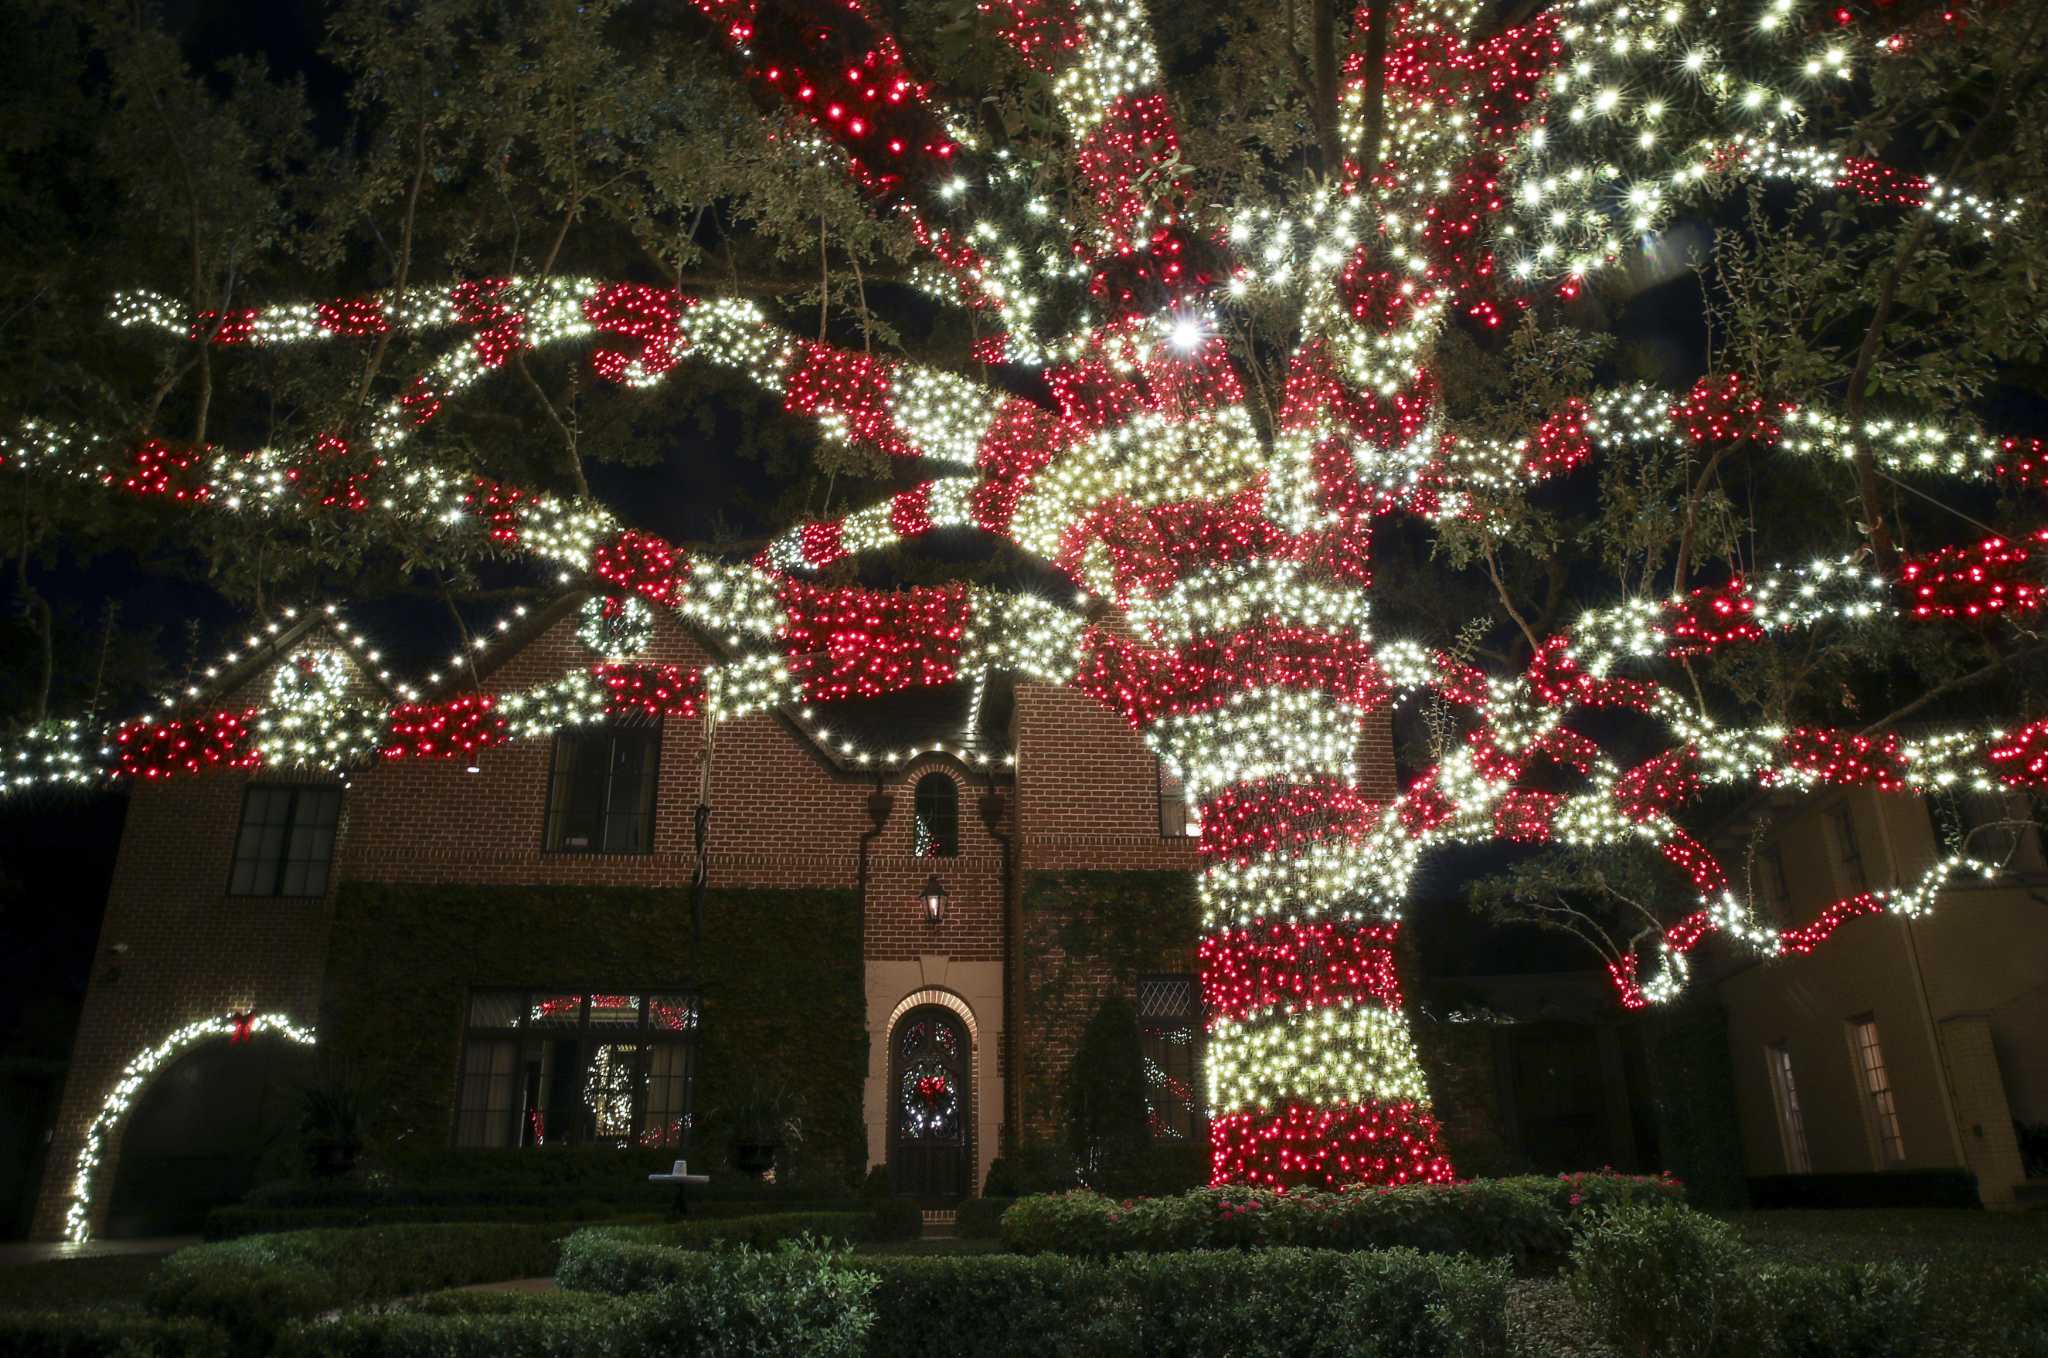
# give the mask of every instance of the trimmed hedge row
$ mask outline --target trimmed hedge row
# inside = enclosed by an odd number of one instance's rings
[[[1454,1185],[1276,1193],[1236,1187],[1198,1190],[1173,1197],[1118,1201],[1085,1190],[1020,1199],[1001,1215],[1001,1236],[1014,1252],[1098,1255],[1273,1246],[1355,1250],[1407,1247],[1431,1253],[1511,1258],[1520,1268],[1565,1258],[1574,1228],[1631,1202],[1679,1202],[1683,1187],[1675,1180],[1604,1173],[1473,1181]]]
[[[1363,1358],[1488,1358],[1505,1352],[1506,1266],[1496,1261],[1426,1256],[1410,1249],[1365,1253],[1274,1248],[1251,1255],[1221,1250],[1103,1259],[993,1255],[878,1258],[859,1261],[877,1279],[864,1352],[870,1358],[925,1358],[938,1353],[992,1358],[1041,1358],[1045,1353],[1183,1355],[1187,1358],[1294,1358],[1298,1355],[1359,1355]],[[563,1288],[631,1299],[699,1288],[739,1252],[695,1253],[629,1239],[601,1229],[578,1232],[565,1243],[557,1280]]]
[[[225,1358],[229,1351],[228,1336],[219,1328],[191,1319],[159,1319],[154,1317],[72,1312],[0,1312],[0,1353],[12,1358]]]
[[[847,1254],[789,1244],[771,1253],[743,1249],[698,1253],[665,1251],[691,1263],[658,1291],[623,1298],[582,1294],[430,1298],[407,1310],[347,1316],[296,1326],[283,1350],[293,1358],[649,1358],[680,1354],[701,1358],[747,1355],[803,1355],[807,1358],[858,1358],[874,1324],[872,1275],[853,1268]]]
[[[566,1225],[455,1224],[289,1232],[194,1246],[168,1256],[152,1279],[145,1302],[155,1316],[203,1321],[224,1330],[234,1355],[260,1355],[271,1351],[290,1322],[331,1310],[444,1288],[551,1274],[558,1261]]]
[[[1911,1358],[1934,1353],[1968,1354],[1972,1358],[2024,1358],[2041,1353],[2048,1338],[2048,1275],[2040,1275],[1993,1312],[1956,1317],[1946,1294],[1936,1306],[1924,1267],[1891,1261],[1825,1265],[1759,1260],[1724,1222],[1671,1204],[1623,1207],[1583,1232],[1572,1254],[1571,1291],[1598,1334],[1619,1352],[1674,1358]]]

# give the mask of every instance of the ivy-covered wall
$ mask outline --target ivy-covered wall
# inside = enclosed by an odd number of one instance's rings
[[[1050,1137],[1057,1122],[1060,1092],[1079,1037],[1102,997],[1112,991],[1129,994],[1141,973],[1195,971],[1201,924],[1192,873],[1172,870],[1074,870],[1024,874],[1020,894],[1020,958],[1016,973],[1016,1072],[1021,1134],[1028,1139]]]
[[[1646,1016],[1644,1033],[1662,1166],[1686,1182],[1688,1200],[1697,1207],[1730,1210],[1747,1206],[1748,1199],[1728,1037],[1727,1011],[1711,998],[1697,993]]]
[[[406,1150],[449,1144],[468,989],[475,987],[679,988],[689,977],[689,897],[686,889],[397,885],[347,881],[339,889],[320,1018],[322,1043],[369,1092],[373,1143]],[[746,1095],[757,1072],[793,1087],[806,1100],[805,1141],[798,1162],[806,1177],[850,1173],[867,1164],[860,1095],[867,1061],[858,895],[850,890],[714,889],[706,895],[704,927],[703,1007],[697,1108],[706,1122],[703,1150],[724,1154],[718,1115]]]

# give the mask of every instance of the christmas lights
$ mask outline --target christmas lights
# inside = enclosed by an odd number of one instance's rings
[[[1446,326],[1505,327],[1539,284],[1569,294],[1682,208],[1752,177],[1853,196],[1870,213],[1927,214],[1959,249],[1990,249],[2029,206],[1970,194],[1826,144],[1805,107],[1904,47],[1811,22],[1793,0],[1698,6],[1576,0],[1476,41],[1478,0],[1421,0],[1386,16],[1384,80],[1367,70],[1362,21],[1343,60],[1336,120],[1341,162],[1261,203],[1199,202],[1141,8],[1105,0],[986,0],[994,31],[1045,81],[1066,138],[1072,192],[1055,202],[1038,167],[986,140],[916,72],[867,0],[697,0],[749,87],[801,120],[800,154],[841,168],[922,247],[921,285],[982,314],[977,361],[1036,367],[1030,390],[795,337],[752,302],[594,278],[499,278],[196,317],[149,293],[117,298],[117,322],[223,348],[404,338],[439,348],[352,439],[251,451],[107,440],[31,422],[0,448],[6,474],[74,479],[186,513],[376,537],[425,535],[543,567],[558,585],[594,589],[577,632],[589,656],[557,678],[522,690],[365,698],[317,645],[292,655],[255,707],[199,713],[194,690],[109,733],[61,722],[28,733],[0,756],[0,789],[278,765],[340,771],[374,759],[449,758],[609,718],[734,720],[777,707],[847,762],[900,765],[921,751],[865,749],[826,726],[814,708],[938,684],[985,684],[992,670],[1079,688],[1138,729],[1200,805],[1213,1175],[1267,1185],[1448,1178],[1393,967],[1391,943],[1419,862],[1440,848],[1489,840],[1640,848],[1690,885],[1687,917],[1609,968],[1628,1006],[1678,994],[1694,947],[1716,935],[1772,955],[1806,953],[1857,916],[1927,910],[1951,875],[1995,868],[1952,856],[1912,889],[1865,893],[1785,932],[1759,924],[1717,860],[1673,819],[1707,787],[1866,788],[1901,794],[2048,784],[2048,725],[1895,738],[1824,729],[1714,724],[1659,669],[1808,630],[1894,620],[1996,627],[2040,609],[2043,533],[1927,552],[1888,579],[1850,551],[1587,611],[1512,674],[1373,632],[1371,554],[1375,521],[1394,515],[1485,529],[1501,504],[1623,452],[1707,457],[1740,443],[1760,454],[1875,463],[1887,476],[1960,478],[2028,494],[2044,488],[2042,444],[1891,412],[1848,418],[1717,373],[1680,393],[1638,384],[1565,401],[1522,438],[1464,430],[1441,400],[1429,360]],[[601,380],[651,388],[694,361],[736,371],[830,439],[919,464],[911,488],[836,519],[795,526],[746,563],[696,560],[596,506],[435,463],[413,434],[527,353],[581,349]],[[887,592],[816,584],[807,574],[938,531],[974,528],[1062,571],[1077,605],[953,586]],[[1390,701],[1422,694],[1455,713],[1463,732],[1391,801],[1363,795],[1354,764],[1364,717]],[[1244,307],[1279,300],[1300,320],[1271,421],[1253,417],[1228,340]],[[729,653],[700,672],[643,661],[658,607],[701,629]],[[1657,754],[1624,767],[1571,719],[1600,709],[1667,733]],[[513,626],[516,611],[450,657],[452,679]],[[935,1113],[954,1092],[929,1071],[901,1094]]]
[[[129,1060],[88,1125],[75,1164],[65,1215],[65,1239],[82,1244],[91,1238],[95,1182],[110,1136],[115,1132],[146,1085],[159,1070],[198,1042],[224,1037],[232,1043],[245,1043],[254,1035],[274,1034],[299,1045],[314,1045],[314,1029],[299,1026],[282,1015],[237,1011],[187,1024]]]

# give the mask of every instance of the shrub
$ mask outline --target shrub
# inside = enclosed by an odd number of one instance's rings
[[[1142,1048],[1133,1007],[1119,995],[1106,997],[1083,1031],[1067,1076],[1065,1113],[1068,1145],[1091,1186],[1111,1192],[1128,1192],[1150,1142]]]
[[[146,1299],[150,1310],[161,1316],[193,1317],[221,1326],[237,1355],[262,1355],[274,1347],[287,1322],[336,1308],[454,1286],[551,1274],[559,1254],[560,1225],[443,1224],[290,1232],[195,1246],[169,1256],[154,1275]]]
[[[1746,1279],[1742,1321],[1727,1352],[1765,1354],[1772,1358],[1906,1358],[1926,1351],[1926,1282],[1923,1269],[1894,1263],[1832,1266],[1764,1265]]]
[[[992,1161],[983,1188],[984,1195],[990,1197],[1018,1197],[1035,1194],[1066,1192],[1080,1186],[1079,1170],[1071,1153],[1065,1146],[1044,1142],[1025,1142],[1012,1146]]]
[[[1895,1262],[1831,1265],[1758,1263],[1725,1224],[1669,1203],[1660,1207],[1624,1207],[1586,1230],[1574,1250],[1571,1291],[1599,1335],[1622,1354],[1700,1358],[1905,1358],[1928,1351],[1931,1336],[1924,1270]]]
[[[914,1240],[921,1236],[923,1228],[923,1213],[915,1201],[903,1198],[886,1198],[874,1205],[869,1238],[878,1241]]]
[[[295,1326],[285,1338],[281,1352],[292,1358],[619,1358],[627,1354],[660,1352],[650,1301],[577,1298],[569,1305],[553,1300],[543,1304],[530,1295],[515,1305],[485,1305],[453,1309],[354,1314]]]
[[[1569,1249],[1571,1223],[1599,1217],[1631,1201],[1673,1201],[1681,1190],[1674,1180],[1612,1175],[1577,1175],[1341,1191],[1294,1190],[1283,1194],[1236,1187],[1198,1190],[1176,1196],[1121,1202],[1085,1191],[1021,1199],[1002,1216],[1002,1237],[1013,1251],[1093,1254],[1275,1245],[1356,1250],[1407,1247],[1429,1252],[1506,1256],[1522,1267],[1562,1260]]]
[[[963,1201],[958,1207],[955,1230],[959,1237],[969,1239],[995,1239],[1000,1237],[1002,1216],[1015,1200],[1010,1198],[979,1197]]]
[[[712,1358],[725,1355],[852,1355],[860,1353],[875,1317],[870,1301],[876,1278],[852,1267],[848,1253],[822,1248],[808,1238],[784,1242],[771,1253],[740,1247],[697,1252],[616,1239],[601,1231],[580,1232],[566,1243],[556,1281],[564,1288],[620,1296],[649,1296],[668,1351]]]
[[[1742,1305],[1745,1252],[1729,1226],[1676,1204],[1620,1208],[1584,1232],[1572,1252],[1571,1293],[1598,1333],[1624,1355],[1653,1355],[1686,1358],[1720,1353],[1729,1342]]]
[[[721,1244],[743,1244],[756,1249],[770,1248],[784,1240],[809,1235],[821,1240],[850,1243],[904,1238],[900,1209],[895,1211],[898,1220],[885,1222],[878,1211],[808,1212],[779,1213],[745,1217],[671,1220],[659,1223],[607,1225],[584,1228],[570,1237],[591,1236],[641,1244],[686,1249],[706,1249]],[[921,1228],[921,1216],[913,1204],[907,1204],[916,1226]]]
[[[1104,1260],[993,1255],[872,1260],[881,1281],[874,1297],[878,1320],[867,1350],[869,1358],[903,1358],[930,1353],[971,1353],[988,1358],[1034,1358],[1047,1352],[1147,1354],[1191,1358],[1292,1358],[1296,1355],[1358,1355],[1362,1358],[1485,1358],[1505,1352],[1505,1267],[1471,1259],[1438,1259],[1407,1250],[1362,1254],[1282,1249],[1251,1256],[1216,1251]]]
[[[227,1336],[219,1329],[192,1319],[162,1319],[140,1316],[72,1312],[58,1313],[0,1311],[0,1352],[12,1358],[223,1358],[228,1352]]]

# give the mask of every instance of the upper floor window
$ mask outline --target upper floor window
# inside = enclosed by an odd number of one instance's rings
[[[318,897],[326,891],[342,789],[327,785],[257,785],[246,788],[229,885],[231,895]]]
[[[1780,1040],[1766,1047],[1767,1066],[1771,1081],[1786,1169],[1789,1173],[1810,1174],[1812,1167],[1803,1114],[1793,1073],[1789,1044]]]
[[[1851,1042],[1867,1102],[1868,1116],[1885,1165],[1901,1164],[1905,1161],[1901,1124],[1874,1016],[1866,1013],[1849,1020]]]
[[[1851,891],[1860,891],[1869,884],[1852,807],[1846,800],[1835,804],[1827,813],[1836,862],[1846,888]]]
[[[1769,844],[1757,850],[1755,861],[1755,891],[1764,904],[1781,911],[1790,904],[1790,893],[1782,849],[1778,844]]]
[[[455,1142],[460,1147],[517,1147],[577,1144],[676,1146],[681,1139],[684,1086],[698,1011],[686,993],[485,990],[472,992],[459,1074]]]
[[[959,854],[958,804],[959,796],[958,787],[949,775],[934,771],[923,776],[916,785],[914,795],[913,853],[919,857],[953,857]]]
[[[596,853],[651,853],[660,739],[660,726],[616,725],[565,731],[556,740],[544,845],[547,850]]]
[[[1160,833],[1163,838],[1199,838],[1202,830],[1199,810],[1188,796],[1179,771],[1163,757],[1157,761],[1158,810]]]
[[[1141,976],[1136,987],[1136,1007],[1147,1096],[1148,1123],[1154,1140],[1195,1141],[1205,1134],[1199,1090],[1202,1025],[1197,978],[1186,974]]]

